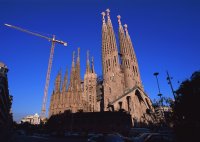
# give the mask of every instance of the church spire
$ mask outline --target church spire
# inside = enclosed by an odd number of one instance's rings
[[[105,14],[103,11],[102,16],[103,16],[102,33],[102,60],[103,72],[103,76],[104,82],[108,83],[106,85],[105,83],[104,90],[105,95],[104,98],[104,109],[107,110],[108,103],[111,101],[113,101],[112,99],[122,95],[124,86],[123,84],[124,80],[123,74],[122,74],[119,62],[118,51],[117,46],[116,39],[113,28],[110,16],[110,11],[108,8],[106,11],[107,19],[106,24],[104,18]],[[116,89],[116,86],[118,91],[112,91]]]
[[[78,62],[80,62],[80,48],[78,48],[77,61]]]
[[[121,29],[122,25],[121,22],[120,18],[121,20],[121,16],[119,15],[117,16],[120,29]]]
[[[114,51],[118,52],[117,49],[116,40],[113,28],[112,23],[110,17],[110,11],[108,8],[106,11],[108,22],[107,20],[107,25],[108,31],[110,42],[110,46],[108,50],[109,52],[113,52]]]
[[[90,66],[89,55],[89,51],[87,51],[87,62],[86,69],[86,73],[90,73],[91,71]]]
[[[124,30],[122,26],[121,22],[120,18],[121,20],[121,16],[119,15],[116,17],[118,18],[119,30],[119,36],[120,50],[121,55],[122,54],[126,53],[127,49],[126,51],[126,47],[125,42],[126,44],[125,39],[125,35]]]
[[[105,12],[100,13],[102,14],[102,21],[105,26],[106,21],[105,23]]]
[[[61,70],[60,70],[57,75],[55,82],[55,93],[60,92],[61,82]]]
[[[68,79],[68,69],[66,67],[66,70],[63,83],[62,88],[62,92],[65,92],[67,87]]]
[[[135,57],[135,52],[134,51],[132,42],[130,36],[128,32],[128,26],[126,23],[124,26],[126,34],[126,38],[128,51],[129,52],[132,59],[136,60]]]
[[[73,51],[72,64],[70,76],[70,83],[68,89],[69,90],[74,90],[75,74],[75,51]]]
[[[124,74],[125,88],[132,88],[135,84],[135,82],[133,78],[133,74],[134,74],[132,70],[131,58],[130,54],[131,56],[130,50],[129,52],[129,47],[127,46],[128,44],[126,43],[126,39],[125,35],[124,30],[121,23],[121,16],[119,15],[116,17],[118,18],[119,28],[119,39],[120,47],[121,59],[122,69]]]
[[[73,51],[72,64],[72,68],[76,67],[75,66],[75,51]]]
[[[135,54],[133,45],[128,31],[128,27],[126,23],[124,26],[126,34],[126,43],[127,49],[129,53],[129,55],[131,58],[130,63],[129,63],[132,69],[133,75],[134,73],[134,78],[136,85],[141,86],[139,87],[143,88],[140,76],[138,62],[137,64],[136,54]]]
[[[92,68],[92,73],[95,73],[94,66],[94,59],[93,56],[91,60]]]
[[[104,58],[105,53],[106,55],[107,47],[108,45],[106,43],[108,39],[107,37],[108,37],[107,31],[107,27],[105,19],[105,14],[106,16],[105,12],[103,12],[101,13],[102,17],[102,57]]]
[[[80,48],[78,48],[77,60],[76,65],[76,73],[78,81],[80,81]]]
[[[77,90],[80,90],[81,88],[81,83],[80,70],[80,48],[78,48],[77,60],[76,65],[76,71],[75,69],[76,75],[76,82]]]

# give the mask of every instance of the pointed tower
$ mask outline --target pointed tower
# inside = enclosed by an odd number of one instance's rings
[[[55,82],[55,93],[59,93],[60,92],[61,84],[61,71],[59,71],[59,73],[57,75]]]
[[[66,67],[66,70],[63,82],[62,87],[62,92],[66,92],[67,85],[68,81],[68,69]]]
[[[131,74],[131,79],[127,79],[128,83],[128,87],[130,88],[135,86],[136,85],[140,87],[142,90],[143,88],[140,76],[139,68],[135,52],[134,53],[134,48],[129,34],[128,31],[128,27],[126,23],[124,26],[126,34],[126,48],[129,53],[127,59],[128,57],[127,61],[129,69],[128,73],[127,74],[129,77]]]
[[[89,51],[87,51],[87,61],[86,72],[84,76],[84,96],[86,103],[87,101],[86,106],[87,107],[86,110],[88,112],[92,112],[97,111],[97,107],[96,92],[96,87],[97,83],[96,85],[97,76],[94,70],[94,63],[92,58],[92,70],[90,67],[89,55]]]
[[[64,112],[65,108],[66,99],[67,91],[68,77],[68,72],[67,67],[66,69],[63,82],[62,83],[62,90],[60,94],[60,107],[61,107],[60,111],[63,112]]]
[[[80,48],[78,48],[77,60],[76,65],[76,77],[77,83],[76,81],[77,85],[76,83],[77,87],[77,90],[80,91],[81,87],[81,83],[80,70]]]
[[[57,75],[54,83],[54,88],[53,92],[51,96],[50,104],[49,113],[49,117],[52,115],[56,114],[58,109],[59,99],[60,94],[61,80],[61,70],[60,70]]]
[[[133,56],[132,49],[131,51],[125,35],[124,30],[121,23],[121,16],[119,15],[116,17],[118,18],[119,28],[119,35],[120,51],[121,59],[122,69],[124,73],[125,88],[128,89],[133,88],[136,84],[136,82],[134,76],[135,73],[133,72],[132,61],[132,54]]]
[[[102,57],[103,69],[104,89],[104,110],[108,110],[108,106],[110,102],[111,102],[123,94],[124,86],[124,77],[121,71],[120,65],[119,63],[118,52],[117,48],[116,41],[112,24],[110,17],[110,10],[108,9],[106,10],[107,14],[107,23],[106,25],[105,18],[105,14],[106,13],[102,12],[103,19],[102,32]]]
[[[92,66],[91,64],[92,68],[91,66],[91,72],[94,73],[95,73],[94,64],[94,58],[92,56],[91,62]]]
[[[49,115],[49,119],[54,113],[54,98],[55,94],[54,93],[54,89],[53,92],[51,96],[50,102]]]
[[[55,81],[54,85],[54,89],[52,97],[52,103],[51,103],[53,107],[53,109],[52,114],[54,114],[58,113],[59,109],[60,96],[60,92],[62,91],[60,91],[61,87],[61,70],[60,70],[57,75]]]
[[[86,73],[90,73],[91,71],[90,66],[89,55],[89,51],[87,51],[87,58],[86,69]]]
[[[70,82],[68,90],[71,91],[75,90],[75,85],[74,87],[75,81],[75,74],[76,76],[75,69],[75,51],[73,51],[72,65],[70,75]]]

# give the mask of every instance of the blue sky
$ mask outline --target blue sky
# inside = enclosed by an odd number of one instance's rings
[[[152,100],[157,98],[158,90],[155,77],[153,75],[154,71],[160,73],[158,77],[162,95],[172,97],[171,91],[166,79],[166,69],[173,78],[172,82],[176,90],[179,85],[177,81],[182,81],[189,77],[195,71],[200,69],[200,13],[200,1],[190,0],[120,0],[27,0],[0,0],[0,61],[4,62],[10,69],[8,74],[10,94],[14,96],[12,110],[14,114],[14,119],[18,120],[23,116],[29,114],[40,113],[41,109],[44,88],[51,43],[44,39],[27,34],[4,26],[3,24],[7,23],[22,27],[29,30],[48,36],[55,34],[57,38],[66,41],[69,45],[65,47],[57,44],[55,50],[49,90],[47,108],[49,108],[49,102],[52,91],[55,78],[61,68],[63,75],[67,67],[70,72],[73,49],[76,50],[79,46],[81,49],[81,76],[83,77],[85,71],[86,57],[86,51],[90,49],[90,54],[94,56],[95,68],[97,74],[102,75],[101,58],[101,32],[102,18],[100,13],[109,7],[111,18],[117,38],[118,31],[117,14],[121,15],[121,20],[123,24],[128,24],[129,33],[132,39],[139,65],[141,76],[145,90]]]

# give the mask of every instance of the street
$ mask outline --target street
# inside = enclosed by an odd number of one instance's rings
[[[46,137],[42,136],[29,135],[31,136],[23,135],[19,135],[15,134],[12,138],[11,142],[86,142],[87,140],[86,138],[78,137],[57,137],[45,136]]]

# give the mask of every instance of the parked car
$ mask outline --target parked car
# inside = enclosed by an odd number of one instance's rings
[[[143,133],[150,133],[151,132],[150,129],[146,128],[131,128],[129,132],[129,137],[136,137]]]
[[[144,140],[144,142],[175,142],[175,140],[173,136],[173,135],[166,134],[152,133],[153,134],[149,134]]]
[[[19,135],[26,135],[26,131],[24,130],[20,130],[22,129],[18,130],[15,132]]]
[[[95,135],[89,138],[88,141],[89,142],[125,142],[125,140],[118,135],[114,134],[105,134],[103,135]]]
[[[131,142],[130,138],[122,135],[119,133],[114,133],[114,134],[119,136],[120,137],[126,142]]]
[[[130,138],[131,142],[175,142],[174,136],[172,135],[167,134],[153,133],[144,133],[140,134],[140,135],[136,137],[132,137]]]
[[[130,140],[133,142],[144,142],[144,141],[149,135],[156,134],[160,134],[158,133],[142,133],[140,134],[136,137],[130,137]]]

